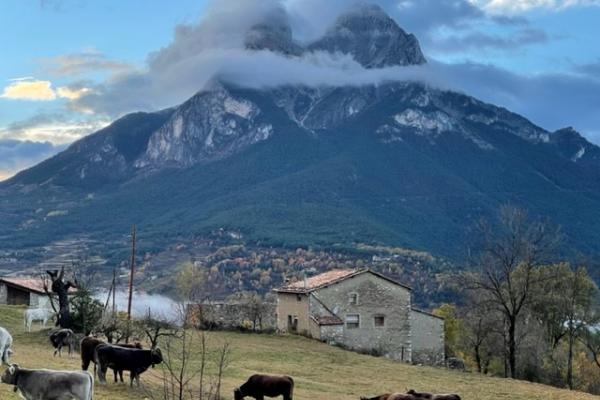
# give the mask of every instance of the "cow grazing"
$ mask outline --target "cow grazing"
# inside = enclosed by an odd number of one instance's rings
[[[372,397],[360,397],[360,400],[387,400],[391,394],[389,393],[385,394],[383,394],[378,396]]]
[[[150,367],[162,363],[163,359],[162,354],[159,348],[147,350],[126,348],[105,344],[96,346],[94,358],[99,369],[98,378],[101,383],[106,383],[106,372],[108,368],[118,371],[130,371],[130,384],[132,387],[135,379],[139,387],[139,376]]]
[[[42,308],[34,308],[25,310],[24,317],[24,324],[26,329],[31,332],[32,323],[35,321],[41,321],[43,329],[46,325],[46,324],[50,319],[54,317],[54,313],[50,310]]]
[[[234,400],[241,400],[247,397],[252,397],[258,400],[262,400],[266,397],[274,397],[283,396],[283,400],[292,400],[293,396],[294,382],[292,378],[288,376],[274,376],[255,374],[250,377],[244,384],[234,390]]]
[[[21,368],[17,365],[13,364],[2,374],[0,381],[6,384],[13,385],[24,400],[38,400],[42,399],[63,400],[93,400],[94,381],[92,376],[89,372],[83,371],[58,371],[42,369],[36,370]]]
[[[12,354],[12,349],[11,349],[13,341],[12,337],[8,331],[0,326],[0,364],[9,365],[10,361],[10,357]]]
[[[55,349],[54,356],[58,355],[62,357],[62,347],[66,346],[68,348],[68,352],[69,356],[72,356],[73,348],[74,332],[70,329],[60,329],[51,333],[49,337],[51,343]]]
[[[82,369],[87,371],[90,364],[92,361],[94,364],[94,375],[95,377],[97,368],[94,356],[96,348],[100,345],[108,344],[103,341],[99,339],[92,337],[87,336],[83,338],[80,343],[80,352],[82,363]],[[142,345],[138,342],[131,344],[111,344],[113,345],[125,348],[132,348],[143,349]],[[123,382],[123,370],[114,370],[114,379],[117,383],[117,376],[121,377],[120,378],[121,382]]]
[[[409,393],[406,394],[402,393],[394,393],[390,394],[383,394],[378,396],[372,397],[362,397],[359,399],[364,400],[417,400],[418,398]]]
[[[416,392],[415,390],[411,389],[406,393],[412,395],[415,399],[422,400],[461,400],[460,396],[456,394],[438,394],[424,393]]]

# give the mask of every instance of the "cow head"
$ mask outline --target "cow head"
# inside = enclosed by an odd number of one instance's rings
[[[4,372],[0,378],[0,382],[11,385],[15,385],[16,384],[18,369],[19,371],[19,366],[16,364],[11,364]]]
[[[235,388],[234,391],[234,400],[243,400],[243,396],[242,392],[240,388]]]
[[[138,341],[135,341],[134,343],[134,347],[138,349],[143,349],[143,348],[142,344]]]
[[[151,360],[152,366],[154,369],[154,365],[159,364],[163,362],[163,358],[161,350],[158,347],[151,350]]]

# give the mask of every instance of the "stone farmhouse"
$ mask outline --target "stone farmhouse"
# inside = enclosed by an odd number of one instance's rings
[[[300,333],[333,345],[339,345],[353,350],[381,355],[398,361],[428,364],[440,364],[444,362],[444,319],[414,308],[412,304],[412,289],[385,276],[368,269],[359,270],[334,270],[288,284],[275,290],[277,294],[277,327],[280,332]]]

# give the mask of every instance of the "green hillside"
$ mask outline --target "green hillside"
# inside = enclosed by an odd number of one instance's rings
[[[216,346],[226,341],[232,345],[231,361],[225,375],[224,399],[232,399],[231,390],[252,373],[259,372],[292,375],[296,380],[295,400],[343,400],[358,399],[361,395],[378,394],[395,390],[402,391],[406,388],[437,392],[459,392],[463,399],[492,400],[502,399],[507,400],[525,399],[530,400],[563,400],[592,399],[597,397],[577,392],[571,392],[531,383],[493,378],[435,368],[405,365],[379,358],[349,352],[300,337],[230,333],[210,333],[209,341]],[[24,332],[21,319],[22,308],[0,306],[0,324],[11,331],[15,340],[13,361],[24,367],[64,369],[78,369],[79,357],[53,358],[51,348],[46,339],[47,331]],[[106,386],[96,385],[95,400],[117,400],[144,399],[148,395],[141,389],[130,389],[128,385],[110,383]],[[160,374],[160,368],[144,373],[142,381],[146,387],[157,387]],[[19,399],[8,386],[0,385],[0,400],[14,400]]]

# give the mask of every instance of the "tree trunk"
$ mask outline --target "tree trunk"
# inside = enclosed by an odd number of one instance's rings
[[[509,320],[509,328],[508,326],[509,332],[509,337],[508,350],[510,377],[514,379],[516,378],[516,321],[516,317],[510,315]]]
[[[68,292],[71,287],[75,286],[72,282],[63,282],[64,272],[64,266],[60,271],[56,270],[50,271],[46,271],[50,276],[52,280],[52,284],[51,288],[53,293],[57,295],[59,303],[59,310],[56,325],[62,328],[70,328],[71,324],[69,301]]]
[[[573,391],[573,354],[574,338],[574,334],[570,329],[569,333],[568,344],[568,355],[567,378],[567,384],[569,389]]]
[[[475,357],[476,362],[478,371],[481,375],[482,372],[482,362],[480,352],[479,345],[476,345],[474,349]]]

